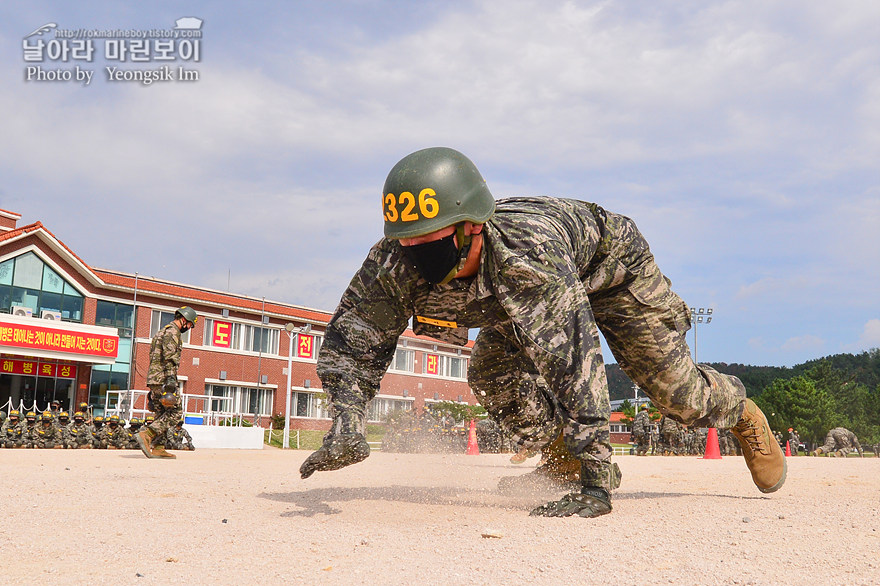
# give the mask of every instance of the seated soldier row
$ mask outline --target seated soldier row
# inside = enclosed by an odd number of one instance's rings
[[[153,419],[151,415],[144,420],[132,417],[127,428],[124,420],[117,415],[108,417],[96,416],[89,422],[84,411],[76,411],[71,422],[68,412],[62,411],[57,418],[48,410],[39,415],[33,411],[27,412],[23,420],[19,411],[13,409],[0,428],[0,448],[89,449],[139,449],[135,436],[140,430],[142,425],[149,425]],[[179,450],[194,450],[191,435],[184,429],[182,420],[168,430],[164,439],[166,449]]]

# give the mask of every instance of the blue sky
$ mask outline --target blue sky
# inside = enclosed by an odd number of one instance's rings
[[[0,7],[0,208],[22,213],[22,224],[40,220],[90,265],[331,310],[369,248],[381,235],[380,191],[388,170],[407,152],[440,144],[460,149],[478,165],[495,196],[550,195],[586,199],[633,218],[648,238],[660,266],[689,305],[714,308],[715,320],[698,331],[699,360],[789,366],[824,355],[880,348],[880,2],[866,1],[578,2],[510,1],[210,3],[31,2]],[[22,38],[47,22],[68,29],[169,29],[183,16],[202,18],[201,62],[181,64],[198,71],[199,82],[108,81],[103,58],[79,65],[95,70],[92,83],[26,81]],[[125,69],[156,69],[158,62],[113,64]],[[42,64],[47,69],[74,68],[70,61]]]

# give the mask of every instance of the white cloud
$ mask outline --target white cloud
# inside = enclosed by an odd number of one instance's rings
[[[823,308],[858,311],[875,306],[880,283],[880,207],[875,165],[880,156],[879,3],[719,2],[704,4],[488,0],[437,4],[426,20],[400,27],[391,13],[366,20],[333,19],[334,34],[314,43],[256,35],[248,40],[260,62],[224,61],[219,51],[205,53],[199,83],[142,86],[94,80],[91,87],[25,84],[21,56],[14,51],[0,61],[0,105],[6,116],[0,138],[0,206],[43,221],[89,263],[224,289],[229,269],[234,290],[329,309],[381,231],[377,199],[387,168],[407,152],[435,143],[458,147],[478,163],[496,195],[537,194],[583,197],[632,216],[649,238],[661,264],[690,300],[719,307],[719,338],[740,310],[750,320],[751,355],[811,357],[823,336],[829,347],[842,345],[838,338],[800,323]],[[205,47],[243,42],[206,27]],[[24,32],[0,26],[0,43],[14,47]],[[266,30],[256,21],[242,23],[242,30]],[[771,310],[780,318],[771,329],[766,318]]]
[[[788,352],[802,352],[807,351],[815,353],[820,353],[825,345],[825,341],[817,336],[808,334],[802,336],[794,337],[787,339],[781,346],[781,350]]]
[[[876,348],[880,348],[880,319],[873,318],[867,321],[864,325],[862,333],[858,341],[854,344],[846,346],[846,350],[850,352],[858,352]]]

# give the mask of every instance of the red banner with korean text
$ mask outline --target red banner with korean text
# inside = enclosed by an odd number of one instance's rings
[[[425,365],[425,373],[435,375],[439,374],[439,355],[433,354],[426,354],[425,356],[426,360]]]
[[[63,364],[6,358],[0,358],[0,374],[14,374],[28,376],[37,376],[51,378],[62,378],[75,379],[77,370],[76,366],[69,364]]]
[[[312,359],[314,354],[313,345],[313,336],[301,334],[298,334],[297,352],[296,356],[300,358]]]
[[[224,322],[215,320],[213,324],[212,339],[212,345],[216,347],[231,348],[232,326],[231,322]]]
[[[39,324],[40,320],[33,320],[38,322],[34,325],[7,321],[0,323],[0,346],[12,347],[29,350],[51,351],[107,358],[116,358],[118,351],[118,336],[82,331],[67,330],[50,327],[45,327]]]

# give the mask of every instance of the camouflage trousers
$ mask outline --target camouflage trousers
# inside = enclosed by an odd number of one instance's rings
[[[155,445],[164,445],[166,431],[175,425],[183,416],[182,406],[179,394],[177,396],[177,404],[173,407],[167,407],[161,404],[158,398],[162,395],[163,385],[149,385],[152,399],[155,418],[153,422],[148,426],[156,435]]]
[[[583,461],[581,482],[587,486],[598,486],[611,490],[612,478],[608,388],[598,331],[602,332],[621,368],[664,414],[688,426],[731,428],[740,420],[746,395],[745,388],[736,377],[724,375],[707,366],[694,364],[685,337],[691,325],[689,308],[672,290],[654,262],[650,260],[640,268],[639,275],[627,286],[588,295],[594,321],[582,325],[590,330],[583,340],[594,344],[584,349],[583,369],[588,381],[576,395],[569,389],[550,389],[523,350],[509,321],[481,330],[475,342],[468,378],[477,399],[518,445],[528,448],[540,448],[552,441],[562,430],[567,450]]]
[[[647,433],[641,433],[643,434],[633,435],[633,439],[636,445],[635,451],[636,455],[646,455],[650,447],[650,435]]]
[[[845,431],[835,428],[827,433],[824,445],[819,448],[825,453],[845,457],[851,452],[856,451],[861,455],[863,454],[862,448],[857,439],[853,440]]]

